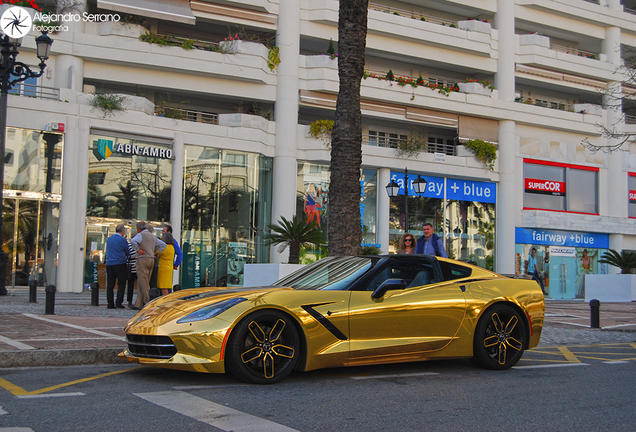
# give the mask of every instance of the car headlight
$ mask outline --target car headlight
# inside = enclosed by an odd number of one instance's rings
[[[181,319],[177,320],[177,323],[185,323],[197,321],[205,320],[216,317],[223,312],[236,305],[246,300],[245,298],[234,298],[215,303],[204,307],[196,311],[189,314]]]

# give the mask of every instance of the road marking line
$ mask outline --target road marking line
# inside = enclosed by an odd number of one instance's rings
[[[0,342],[7,344],[19,349],[24,350],[30,350],[35,349],[35,347],[25,344],[16,340],[11,339],[4,336],[0,335]]]
[[[561,364],[540,365],[528,366],[514,366],[511,368],[516,369],[529,369],[550,368],[564,367],[577,366],[589,366],[589,364],[581,363],[563,363]]]
[[[617,360],[615,361],[605,361],[602,363],[609,364],[626,364],[630,363],[627,361]]]
[[[567,347],[563,346],[559,346],[558,349],[569,363],[570,362],[580,363],[580,361]]]
[[[569,322],[551,321],[550,322],[562,324],[571,325],[576,326],[589,328],[590,326],[587,324],[582,324]]]
[[[633,322],[632,324],[623,324],[608,326],[603,326],[602,328],[606,329],[613,328],[623,327],[630,326],[634,326]]]
[[[63,322],[54,320],[31,314],[24,313],[23,315],[32,318],[51,323],[69,327],[105,337],[105,338],[114,339],[118,340],[125,341],[125,337],[121,336],[114,335],[110,333],[104,332],[81,326]]]
[[[0,415],[4,415],[9,413],[5,411],[4,411],[2,406],[0,406]]]
[[[76,380],[69,382],[61,384],[30,392],[27,394],[39,394],[44,393],[61,388],[70,386],[72,385],[90,381],[110,376],[123,373],[142,368],[144,366],[137,366],[131,368],[105,373],[90,377]]]
[[[202,385],[180,386],[176,386],[172,388],[175,390],[188,390],[207,389],[235,387],[251,386],[253,385],[247,384],[227,384],[223,385]]]
[[[144,366],[138,366],[126,369],[102,374],[95,376],[81,379],[33,391],[29,392],[18,386],[0,377],[0,386],[10,392],[15,396],[38,395],[54,390],[80,383],[86,382],[109,376],[130,371],[141,368]]]
[[[21,399],[29,399],[40,398],[57,397],[78,396],[84,396],[85,394],[81,392],[75,392],[71,393],[58,393],[40,394],[36,394],[18,395],[17,397]]]
[[[35,341],[39,342],[48,341],[67,341],[80,340],[84,341],[93,340],[102,340],[105,338],[94,336],[96,337],[91,336],[88,336],[84,337],[80,337],[58,338],[49,338],[25,339],[25,341]]]
[[[195,419],[225,431],[248,432],[256,431],[263,432],[297,432],[296,430],[271,421],[267,420],[197,397],[185,392],[175,391],[164,391],[166,392],[133,393],[137,396],[147,401]]]
[[[395,378],[409,377],[416,376],[420,376],[439,375],[439,373],[427,372],[423,372],[419,373],[415,373],[395,374],[380,375],[358,376],[352,376],[349,378],[357,380],[372,379]]]

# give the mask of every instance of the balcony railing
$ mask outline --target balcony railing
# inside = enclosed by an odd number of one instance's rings
[[[515,102],[523,103],[531,105],[539,106],[554,109],[573,112],[575,110],[571,104],[560,102],[548,101],[539,99],[523,97],[519,97],[515,99]]]
[[[626,8],[624,6],[624,10],[627,14],[628,13],[636,15],[636,9]]]
[[[362,134],[362,143],[367,145],[380,147],[397,149],[401,147],[406,147],[410,140],[401,138]],[[450,144],[441,144],[428,142],[426,143],[422,143],[422,152],[435,153],[443,153],[447,155],[457,155],[457,146]]]
[[[157,106],[155,109],[155,116],[171,118],[181,120],[211,124],[218,124],[218,114],[214,113],[199,111],[163,106]]]
[[[457,22],[450,20],[428,15],[413,11],[405,9],[398,8],[381,4],[369,2],[368,8],[369,9],[410,18],[444,26],[457,27]]]
[[[630,124],[631,125],[636,124],[636,116],[632,115],[626,115],[624,116],[625,122],[626,124]]]
[[[599,59],[599,54],[587,51],[576,49],[578,48],[569,47],[556,44],[551,44],[551,49],[556,51],[583,57],[594,59]]]
[[[56,101],[60,99],[60,92],[59,88],[54,88],[42,86],[35,85],[26,83],[19,83],[19,84],[10,90],[9,89],[9,94],[23,96],[28,97],[45,99],[56,100]]]

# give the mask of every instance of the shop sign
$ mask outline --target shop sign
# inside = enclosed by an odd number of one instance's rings
[[[525,191],[528,193],[545,194],[555,196],[565,196],[566,186],[565,182],[556,181],[548,180],[541,180],[526,178],[525,181]]]
[[[574,247],[569,247],[551,246],[549,249],[550,256],[553,257],[557,256],[564,257],[570,257],[575,258],[576,256],[576,248]]]
[[[133,155],[152,157],[163,159],[172,159],[173,154],[172,149],[168,148],[147,146],[143,145],[138,145],[127,143],[125,144],[120,142],[115,144],[112,140],[98,139],[97,144],[97,148],[93,150],[93,152],[98,161],[105,160],[114,153],[128,154]]]
[[[421,175],[427,182],[424,193],[419,195],[426,197],[453,200],[492,203],[496,203],[496,183],[492,182],[486,182],[429,176],[430,175]],[[396,172],[392,172],[391,177],[400,187],[398,194],[404,194],[404,173]],[[416,196],[412,186],[413,181],[418,177],[414,174],[409,174],[409,196]]]
[[[515,243],[520,244],[546,245],[550,246],[573,247],[587,247],[604,249],[609,247],[609,234],[587,233],[568,231],[547,230],[537,229],[521,228],[517,227],[515,230]]]
[[[632,201],[636,201],[636,190],[630,190],[629,193],[629,200]]]

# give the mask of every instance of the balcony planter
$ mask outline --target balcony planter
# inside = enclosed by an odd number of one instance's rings
[[[306,68],[321,68],[325,67],[337,69],[338,64],[337,62],[337,58],[332,59],[329,55],[316,55],[312,56],[306,56]]]
[[[458,83],[459,91],[463,93],[478,94],[487,96],[491,96],[492,92],[490,88],[485,87],[485,86],[478,82],[467,82],[463,83]]]
[[[114,35],[134,38],[139,39],[139,37],[149,31],[144,27],[138,24],[123,23],[119,22],[108,21],[106,22],[101,22],[97,23],[96,33],[101,36]]]
[[[462,21],[458,21],[458,28],[463,30],[489,34],[491,33],[491,27],[490,23],[485,22],[477,20],[466,20]]]
[[[585,276],[585,301],[588,302],[594,298],[602,302],[627,302],[636,301],[636,275],[632,274],[589,274]]]
[[[550,39],[549,37],[537,34],[524,34],[520,36],[519,41],[520,45],[536,45],[550,49]]]
[[[240,127],[258,129],[268,131],[269,121],[263,117],[255,115],[239,113],[218,114],[218,126],[235,127]]]
[[[248,42],[240,40],[236,40],[232,41],[222,41],[218,44],[227,52],[230,53],[238,53],[245,54],[258,55],[267,58],[268,56],[268,48],[264,45],[259,43],[253,42]]]

